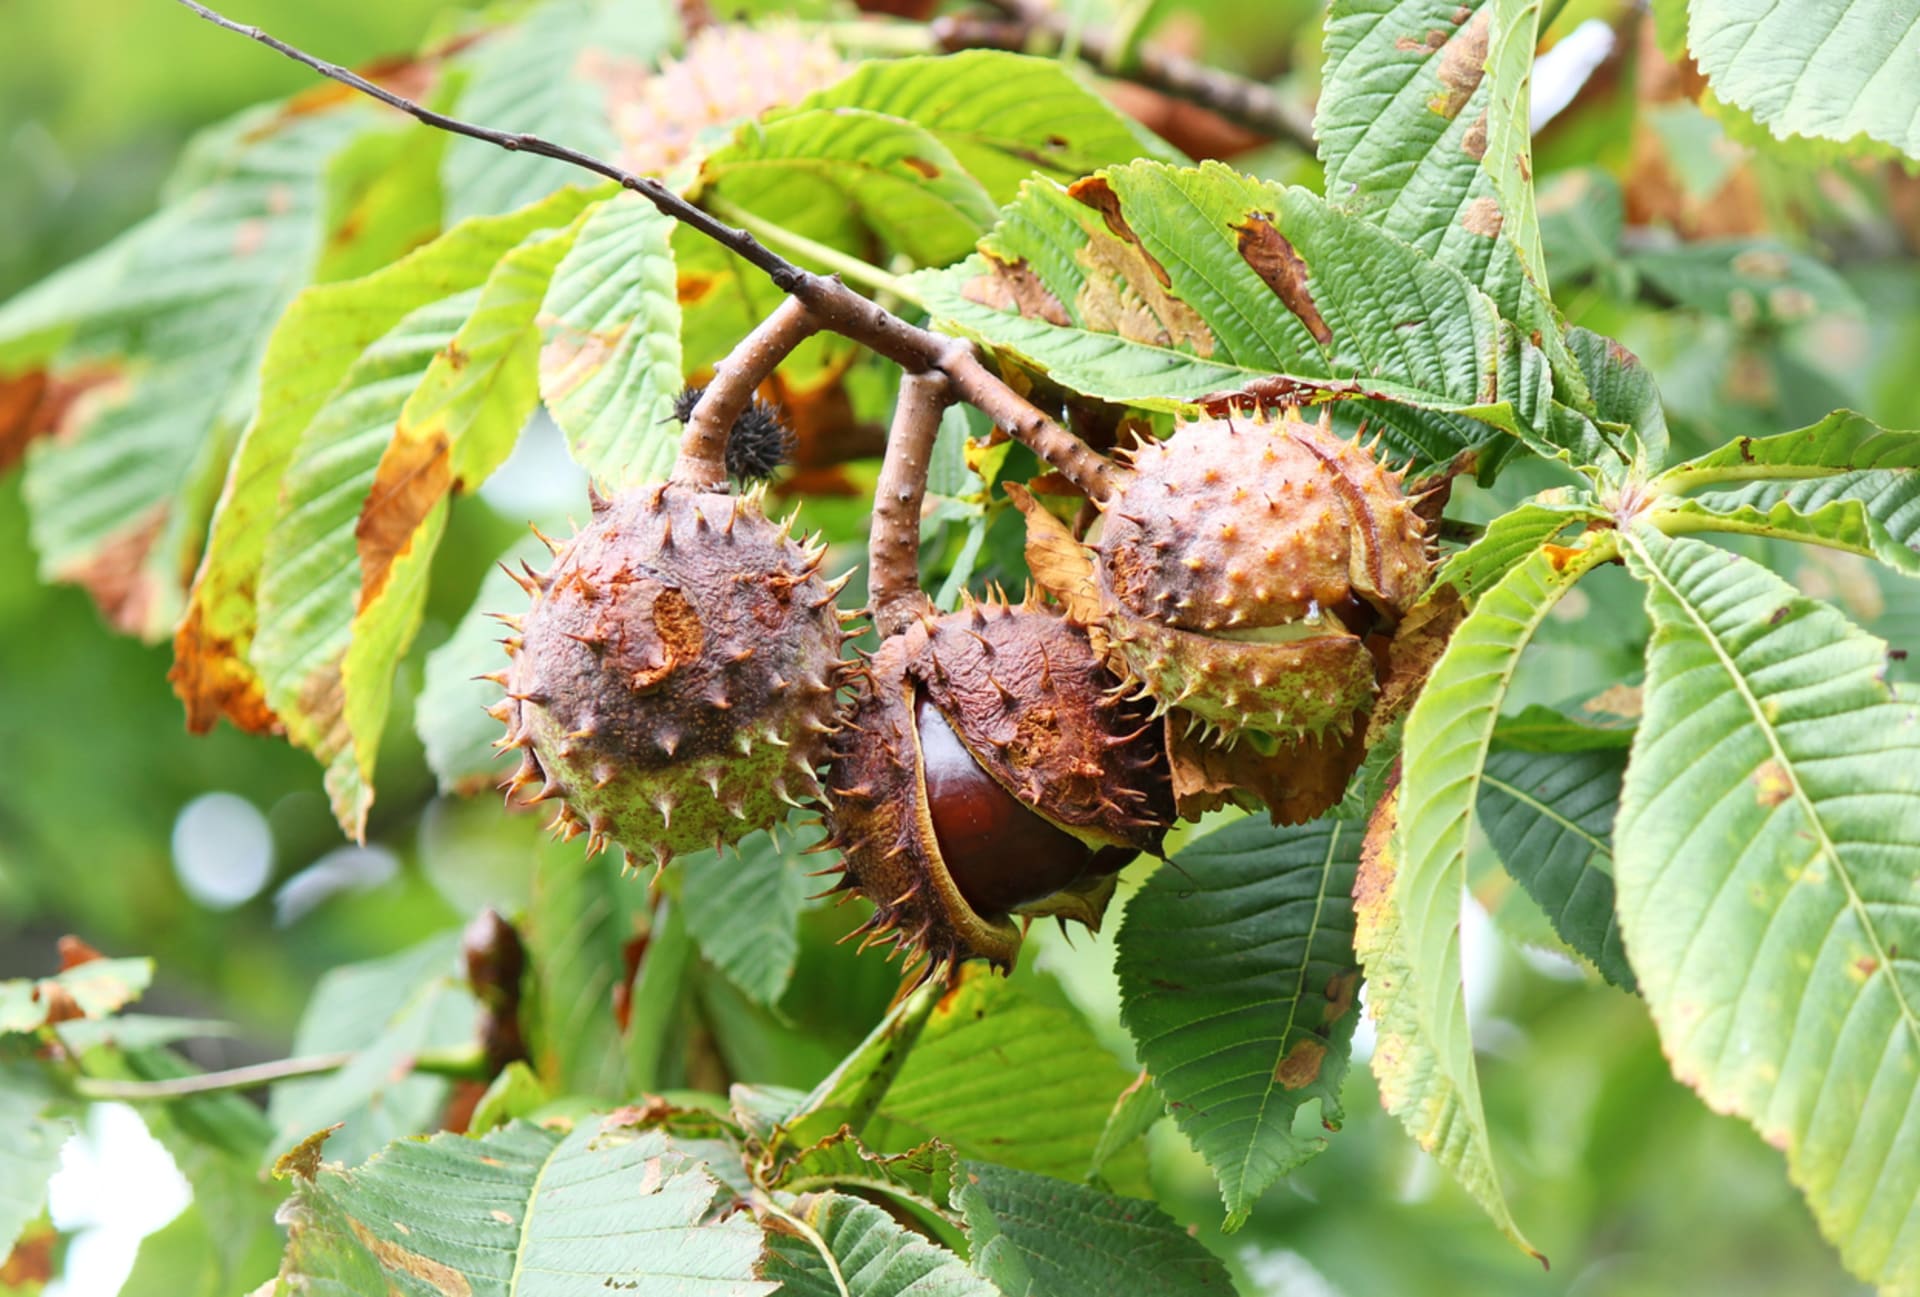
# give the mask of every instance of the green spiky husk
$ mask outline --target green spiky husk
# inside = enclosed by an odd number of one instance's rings
[[[509,799],[531,788],[527,801],[557,800],[554,828],[568,838],[585,831],[594,852],[617,841],[632,859],[663,863],[678,853],[726,845],[782,819],[790,808],[820,793],[816,771],[827,759],[844,636],[834,600],[838,587],[820,577],[821,550],[805,548],[764,515],[762,492],[738,496],[660,485],[596,504],[592,524],[556,551],[552,568],[523,580],[533,600],[507,644],[512,660],[502,680],[509,698],[495,712],[509,727],[501,746],[521,751],[522,763],[506,783]]]

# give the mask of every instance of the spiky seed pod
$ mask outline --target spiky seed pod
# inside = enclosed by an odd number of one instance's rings
[[[876,653],[829,770],[829,843],[842,851],[840,889],[857,890],[875,904],[865,943],[890,942],[910,960],[924,954],[927,973],[977,957],[1008,968],[1018,951],[1021,930],[1012,916],[1051,915],[1097,928],[1120,867],[1142,852],[1157,852],[1174,814],[1164,748],[1144,706],[1124,699],[1081,628],[1038,606],[997,603],[919,621],[884,642]]]
[[[742,483],[765,481],[793,457],[797,442],[796,433],[786,424],[781,409],[769,402],[756,397],[738,416],[729,432],[725,450],[725,467],[729,476]],[[685,425],[707,389],[702,385],[684,388],[676,397],[673,409],[674,418]]]
[[[1426,586],[1429,568],[1425,526],[1403,489],[1403,472],[1392,471],[1363,446],[1333,434],[1327,419],[1308,424],[1290,409],[1279,419],[1242,415],[1183,424],[1167,439],[1141,445],[1104,508],[1094,572],[1100,623],[1120,663],[1164,708],[1179,706],[1232,739],[1247,729],[1289,738],[1344,730],[1375,692],[1375,668],[1364,638],[1376,630],[1389,631]]]
[[[729,843],[775,822],[819,789],[816,770],[827,759],[845,636],[834,600],[840,586],[819,575],[823,547],[807,549],[765,516],[763,491],[737,497],[659,484],[607,501],[595,497],[592,523],[570,542],[556,544],[551,570],[522,579],[533,601],[507,642],[512,661],[500,679],[508,695],[493,713],[508,725],[500,746],[522,751],[521,765],[506,783],[509,799],[529,788],[528,801],[561,800],[554,827],[567,838],[587,831],[593,852],[617,841],[635,858],[663,863],[676,853]]]

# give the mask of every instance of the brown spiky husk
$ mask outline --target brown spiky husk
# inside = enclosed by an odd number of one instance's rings
[[[763,492],[737,496],[657,484],[606,502],[596,497],[592,523],[570,542],[556,545],[552,568],[521,578],[533,601],[507,642],[512,664],[500,678],[508,697],[494,712],[508,727],[500,746],[521,752],[521,764],[506,783],[509,798],[559,801],[553,828],[567,838],[586,831],[591,852],[617,841],[633,859],[663,863],[679,852],[725,845],[774,822],[820,790],[816,771],[827,759],[844,636],[834,600],[839,586],[820,576],[821,548],[808,549],[763,514]]]
[[[1165,442],[1148,442],[1132,453],[1132,470],[1105,505],[1093,576],[1099,623],[1116,661],[1164,709],[1179,706],[1231,741],[1247,729],[1289,738],[1345,732],[1375,692],[1375,667],[1364,637],[1391,629],[1425,587],[1430,569],[1426,525],[1403,490],[1404,472],[1390,470],[1364,446],[1335,435],[1326,420],[1307,424],[1291,409],[1277,419],[1242,414],[1181,425]]]
[[[869,943],[889,942],[910,961],[923,957],[928,975],[977,957],[1010,968],[1021,942],[1015,918],[1048,915],[1097,929],[1119,867],[1142,852],[1157,852],[1175,812],[1164,746],[1146,708],[1125,699],[1081,629],[1044,607],[996,602],[922,620],[884,642],[874,655],[829,770],[829,842],[841,851],[842,889],[858,891],[877,907],[862,929]],[[961,893],[970,861],[947,859],[936,834],[916,713],[923,701],[931,704],[984,774],[1025,810],[1075,840],[1071,865],[1053,890],[998,913],[978,913]]]

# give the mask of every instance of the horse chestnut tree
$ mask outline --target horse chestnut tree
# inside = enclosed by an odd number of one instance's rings
[[[0,891],[84,919],[32,975],[0,984],[0,1289],[39,1291],[60,1252],[43,1191],[71,1122],[96,1102],[134,1103],[193,1184],[194,1206],[141,1251],[128,1292],[1213,1295],[1300,1286],[1416,1293],[1539,1282],[1537,1241],[1579,1289],[1819,1291],[1838,1267],[1887,1293],[1919,1293],[1920,703],[1904,648],[1920,566],[1920,433],[1902,430],[1900,349],[1874,333],[1915,283],[1911,180],[1920,105],[1894,0],[1701,1],[1678,24],[1627,0],[1560,6],[1488,0],[1237,7],[876,2],[793,14],[660,0],[537,0],[449,16],[420,50],[355,72],[194,2],[142,0],[210,56],[288,58],[328,82],[214,128],[189,149],[155,217],[0,307],[0,468],[15,466],[42,578],[83,586],[112,630],[172,645],[170,680],[193,734],[232,724],[284,860],[329,849],[260,745],[283,740],[319,760],[324,828],[383,851],[320,859],[285,882],[270,920],[199,914],[126,825],[231,746],[151,758],[86,685],[18,691],[7,822],[42,828],[0,848]],[[116,954],[144,940],[169,976],[230,988],[244,1021],[349,952],[382,957],[320,975],[286,1058],[232,1069],[187,1041],[225,1027],[133,1011],[155,965]],[[1744,1118],[1761,1141],[1714,1140],[1700,1203],[1638,1212],[1598,1157],[1679,1158],[1705,1110]],[[1467,1264],[1443,1204],[1381,1208],[1369,1185],[1404,1182],[1402,1129],[1513,1246]],[[16,600],[8,650],[66,671],[57,605]],[[207,833],[183,814],[174,849],[194,896]]]

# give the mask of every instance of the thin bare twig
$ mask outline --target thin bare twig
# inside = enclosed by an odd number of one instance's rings
[[[360,1056],[352,1051],[287,1058],[219,1071],[155,1080],[128,1080],[82,1076],[73,1081],[74,1092],[84,1098],[97,1101],[162,1102],[208,1094],[254,1089],[280,1081],[341,1072]],[[412,1072],[470,1078],[483,1076],[484,1060],[477,1051],[455,1051],[444,1054],[419,1056],[412,1061]]]
[[[980,408],[1090,498],[1103,501],[1109,493],[1113,464],[1036,409],[986,369],[970,344],[912,325],[847,287],[836,278],[812,274],[768,249],[748,232],[732,228],[652,178],[636,175],[604,160],[538,136],[495,129],[441,114],[373,83],[347,69],[304,52],[255,27],[236,22],[193,0],[176,1],[207,21],[265,45],[295,61],[436,128],[518,152],[551,158],[613,180],[651,202],[657,209],[725,247],[767,275],[775,286],[803,304],[815,328],[840,333],[914,374],[937,370],[948,377],[957,396]]]
[[[1316,149],[1311,112],[1281,96],[1267,85],[1144,43],[1127,52],[1124,39],[1100,27],[1081,25],[1069,32],[1065,19],[1046,5],[1029,0],[987,0],[1005,19],[956,14],[935,20],[931,30],[945,49],[985,48],[1058,54],[1074,38],[1078,57],[1109,76],[1139,84],[1173,98],[1208,109],[1224,119],[1272,139],[1287,140],[1311,154]]]
[[[932,612],[932,603],[920,585],[919,554],[922,508],[930,459],[944,409],[954,400],[949,382],[944,373],[907,374],[902,381],[875,496],[875,510],[869,544],[869,601],[875,628],[883,638],[906,628],[915,618]]]

